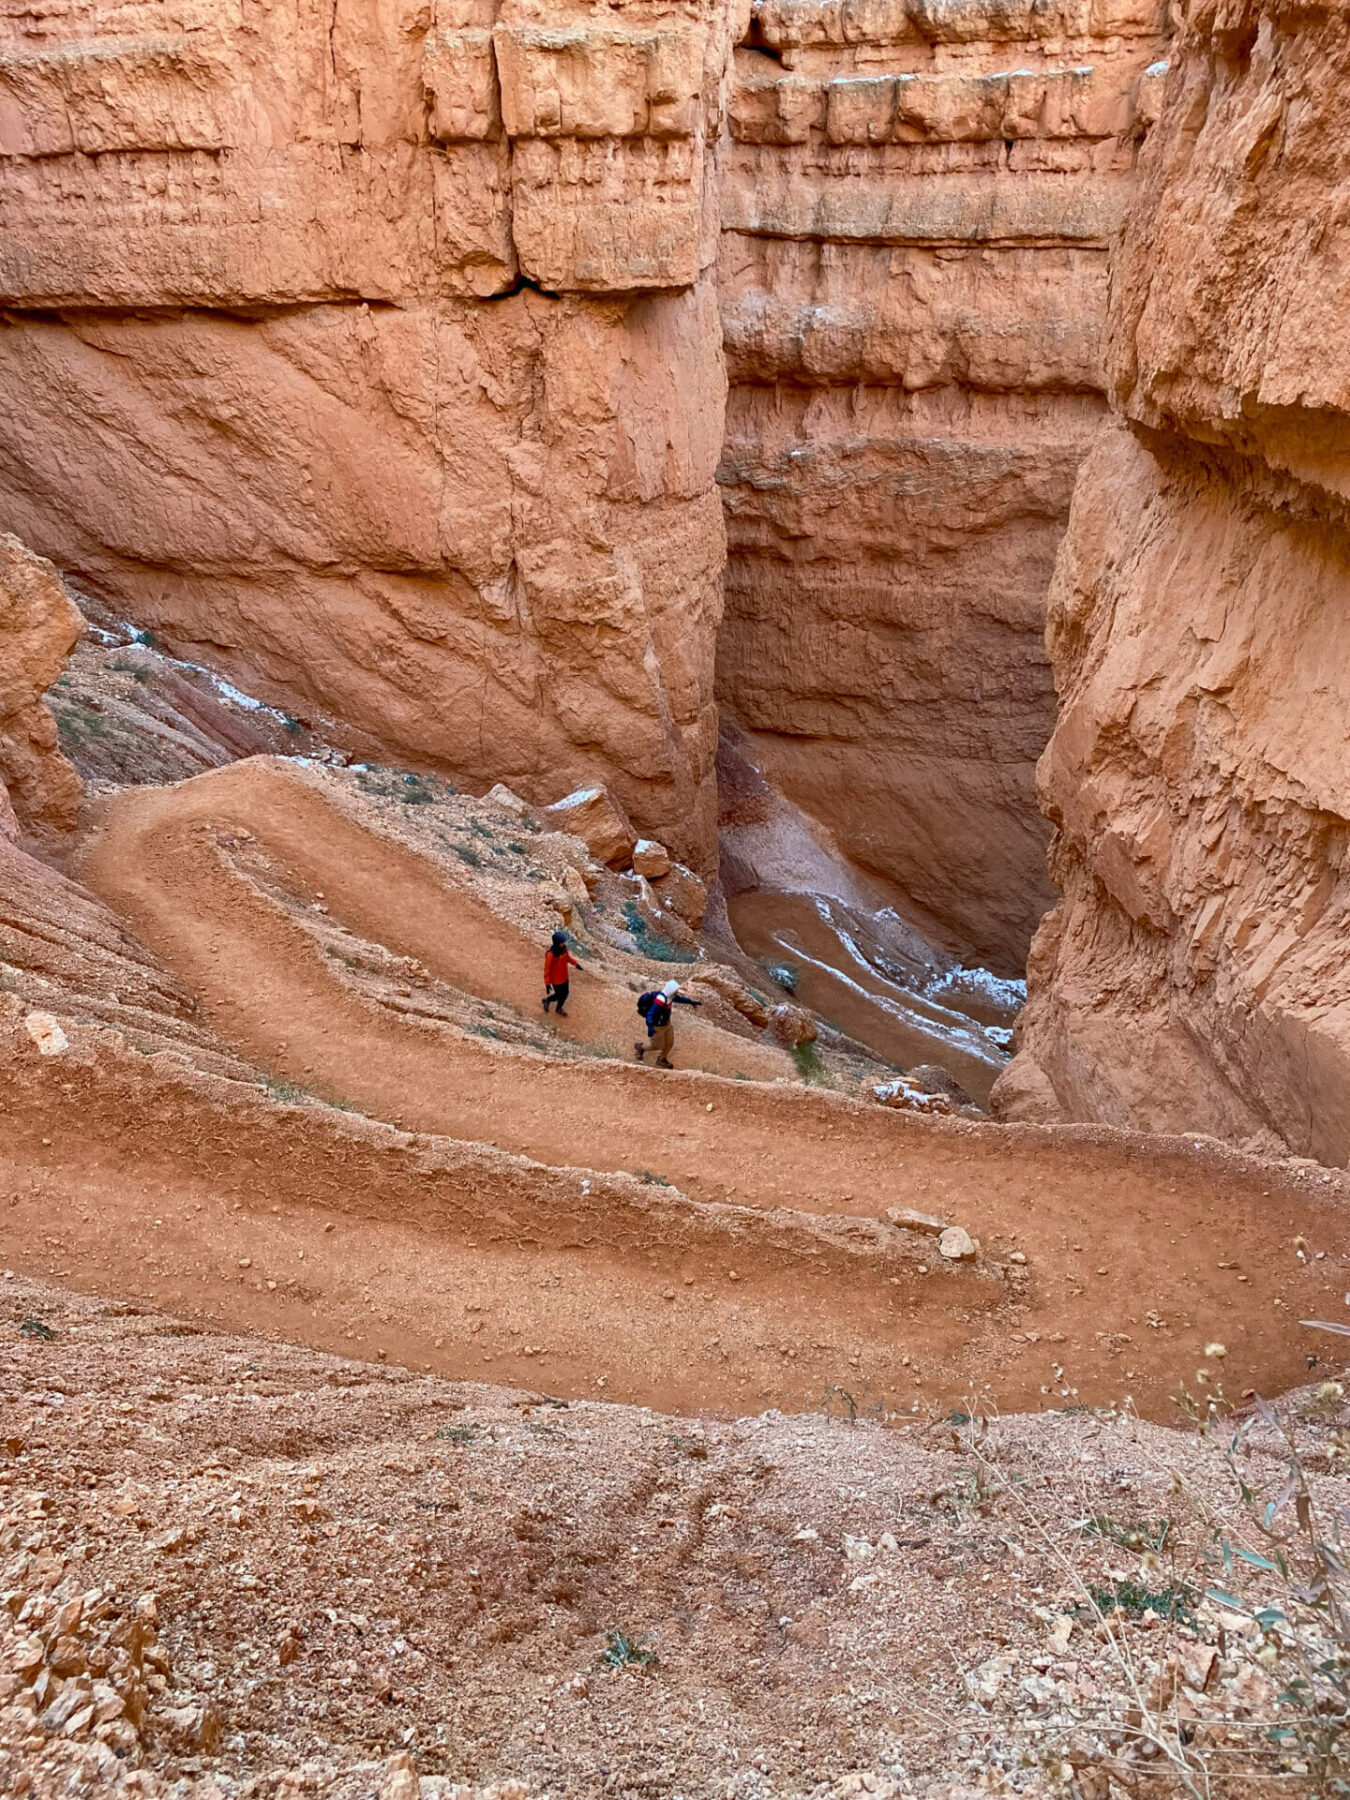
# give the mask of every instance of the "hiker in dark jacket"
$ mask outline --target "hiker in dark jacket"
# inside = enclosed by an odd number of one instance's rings
[[[642,995],[638,1002],[638,1011],[646,1018],[648,1041],[634,1044],[637,1061],[644,1062],[648,1049],[655,1053],[656,1067],[673,1068],[670,1056],[674,1046],[674,1029],[672,1019],[672,1009],[675,1004],[697,1007],[702,1003],[680,993],[678,982],[670,981],[660,990]]]
[[[545,956],[545,976],[547,991],[543,1001],[543,1010],[547,1013],[556,1002],[557,1017],[567,1017],[566,1005],[570,989],[570,968],[581,968],[581,963],[570,954],[565,933],[560,931],[554,933],[550,949]]]

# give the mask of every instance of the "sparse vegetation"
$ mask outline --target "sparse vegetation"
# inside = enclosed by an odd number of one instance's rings
[[[1165,1549],[1174,1523],[1169,1517],[1151,1525],[1145,1522],[1137,1521],[1122,1525],[1106,1515],[1099,1514],[1081,1522],[1078,1528],[1083,1534],[1100,1537],[1122,1548],[1140,1552],[1148,1551],[1158,1555]]]
[[[654,961],[663,962],[684,963],[689,960],[688,955],[655,931],[641,913],[635,901],[626,902],[624,913],[625,925],[633,937],[639,953]]]
[[[619,1630],[609,1630],[606,1635],[606,1647],[599,1658],[604,1665],[618,1669],[636,1666],[650,1667],[659,1664],[659,1656],[646,1637],[633,1637]]]
[[[819,1084],[827,1079],[828,1073],[814,1042],[793,1046],[790,1053],[799,1077],[808,1084]]]
[[[480,1434],[480,1428],[474,1424],[460,1424],[439,1428],[435,1434],[436,1440],[464,1446],[474,1442]]]
[[[1093,1606],[1100,1613],[1108,1616],[1117,1609],[1130,1619],[1141,1619],[1148,1612],[1163,1618],[1191,1625],[1195,1623],[1193,1609],[1199,1597],[1195,1589],[1184,1583],[1170,1582],[1156,1589],[1127,1576],[1106,1587],[1089,1586],[1087,1591]]]
[[[269,1077],[264,1080],[264,1087],[269,1098],[280,1104],[297,1105],[309,1103],[313,1097],[307,1090],[296,1084],[275,1079]]]
[[[673,1184],[663,1175],[656,1174],[649,1170],[644,1169],[638,1172],[640,1181],[645,1184],[669,1187]]]
[[[35,1317],[26,1317],[19,1324],[19,1332],[27,1339],[39,1341],[53,1341],[56,1335],[55,1331],[43,1321]]]
[[[372,797],[397,800],[408,806],[433,804],[455,795],[457,791],[452,785],[416,773],[390,769],[372,763],[356,770],[356,782],[361,791]]]
[[[53,705],[63,749],[72,755],[77,752],[82,740],[92,738],[100,740],[129,736],[118,723],[103,716],[99,710],[82,700],[63,698],[59,705]]]
[[[453,853],[457,856],[466,864],[475,868],[482,867],[482,858],[479,852],[471,845],[455,844],[451,846]]]

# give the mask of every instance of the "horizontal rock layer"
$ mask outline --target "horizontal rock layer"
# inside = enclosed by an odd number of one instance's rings
[[[1054,721],[1053,691],[1043,645],[1044,597],[1079,464],[1103,411],[1100,335],[1106,309],[1106,249],[1133,191],[1136,147],[1158,111],[1166,18],[1160,6],[930,6],[919,0],[763,0],[750,41],[737,52],[723,190],[719,283],[732,392],[722,477],[729,531],[728,611],[719,648],[718,696],[749,734],[757,763],[872,871],[899,885],[960,950],[1014,972],[1050,899],[1032,771]]]
[[[730,45],[747,15],[733,0],[442,0],[290,1],[262,12],[198,0],[77,1],[57,9],[0,3],[0,517],[111,606],[296,712],[340,719],[360,746],[486,785],[501,777],[543,802],[590,778],[609,781],[640,825],[705,870],[714,848],[712,672],[725,543],[714,473],[721,443],[724,385],[711,270],[718,223],[709,179]]]

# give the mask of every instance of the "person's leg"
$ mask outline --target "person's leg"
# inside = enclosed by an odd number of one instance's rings
[[[555,985],[553,992],[556,1002],[556,1011],[558,1016],[566,1016],[566,1006],[570,990],[570,981]]]
[[[647,1051],[650,1046],[648,1042],[644,1041],[637,1041],[634,1046],[636,1058],[639,1062],[643,1062]]]
[[[553,985],[549,983],[543,1002],[543,1009],[547,1014],[555,996],[555,989]]]
[[[658,1066],[671,1067],[670,1054],[673,1049],[674,1037],[673,1025],[668,1024],[657,1029],[652,1038],[651,1047],[656,1054]]]

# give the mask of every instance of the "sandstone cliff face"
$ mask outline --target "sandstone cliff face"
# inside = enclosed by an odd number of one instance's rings
[[[1156,113],[1167,10],[1159,0],[937,5],[907,0],[760,0],[753,37],[737,54],[724,191],[720,278],[732,390],[723,478],[730,532],[728,612],[719,652],[719,697],[752,736],[756,762],[802,807],[824,821],[864,864],[904,886],[963,946],[1011,971],[1050,897],[1032,771],[1053,723],[1054,699],[1043,644],[1044,599],[1077,468],[1103,412],[1099,340],[1106,303],[1106,251],[1133,187],[1136,146]]]
[[[1350,33],[1339,10],[1250,3],[1192,8],[1117,270],[1108,355],[1118,418],[1084,468],[1052,597],[1050,639],[1064,710],[1041,773],[1044,804],[1058,830],[1052,867],[1064,897],[1037,940],[1020,1054],[1003,1086],[1004,1110],[1254,1139],[1340,1163],[1350,1157],[1350,998],[1345,953],[1350,907],[1350,355],[1343,327],[1350,189]]]
[[[56,721],[41,700],[44,692],[56,680],[84,629],[84,622],[52,565],[28,551],[15,537],[0,533],[0,838],[16,841],[21,831],[41,836],[74,827],[80,807],[83,786],[75,770],[58,749]]]
[[[730,44],[746,17],[734,0],[292,0],[262,9],[220,0],[77,0],[58,9],[0,0],[0,502],[18,531],[110,603],[300,713],[331,713],[385,752],[450,768],[472,782],[506,779],[543,801],[597,774],[613,784],[639,823],[707,867],[715,829],[713,664],[725,542],[714,476],[724,415],[711,176]]]
[[[733,542],[716,693],[750,736],[758,765],[870,870],[906,890],[956,947],[1013,972],[1049,895],[1031,773],[1053,719],[1042,601],[1078,463],[1101,414],[1105,248],[1132,190],[1136,150],[1157,109],[1166,0],[280,0],[263,8],[228,0],[0,0],[0,502],[14,528],[104,602],[297,715],[340,720],[358,747],[548,801],[584,783],[610,785],[637,825],[707,874],[715,859],[714,696],[729,520]]]

